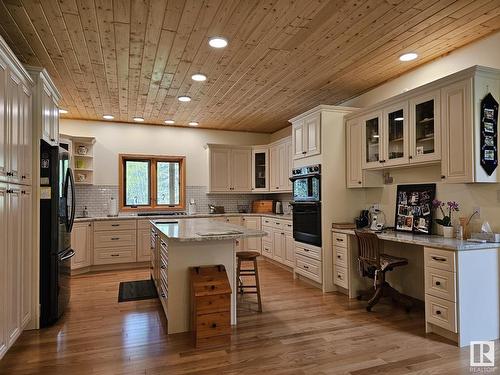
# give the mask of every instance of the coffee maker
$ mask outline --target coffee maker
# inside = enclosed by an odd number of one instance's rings
[[[362,210],[359,217],[355,219],[356,227],[358,229],[366,227],[369,225],[369,210]]]

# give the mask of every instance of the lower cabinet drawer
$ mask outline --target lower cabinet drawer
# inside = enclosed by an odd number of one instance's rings
[[[113,249],[94,249],[94,264],[97,265],[136,262],[136,246],[132,247],[124,247]]]
[[[94,231],[98,232],[99,231],[108,231],[121,230],[134,231],[137,227],[137,220],[133,219],[134,220],[114,220],[96,221],[94,224]]]
[[[322,282],[322,277],[321,262],[310,258],[308,258],[296,253],[295,272],[320,283]]]
[[[335,246],[334,248],[335,252],[334,251],[335,261],[335,265],[347,268],[348,264],[347,257],[347,248]]]
[[[266,257],[272,258],[273,256],[272,245],[270,242],[264,241],[262,243],[262,255]]]
[[[113,248],[131,246],[136,246],[136,230],[129,230],[125,231],[121,230],[120,231],[110,231],[94,232],[94,248]]]
[[[334,278],[334,284],[335,284],[342,287],[346,289],[348,289],[348,272],[346,267],[338,266],[335,267]]]
[[[333,242],[334,246],[343,247],[347,247],[347,235],[343,233],[341,233],[333,232]]]
[[[445,299],[451,302],[456,302],[455,273],[434,268],[426,267],[425,272],[425,293],[433,296]]]
[[[196,311],[198,315],[213,313],[230,311],[231,307],[231,294],[220,294],[218,295],[210,295],[198,297],[196,299]]]
[[[425,299],[426,321],[440,327],[452,332],[457,333],[456,314],[456,304],[452,302],[426,294]]]
[[[321,248],[313,246],[303,244],[295,243],[295,253],[298,255],[304,256],[308,258],[312,258],[316,260],[321,261]]]
[[[213,313],[209,314],[199,315],[196,318],[196,335],[197,339],[199,339],[223,335],[229,335],[231,332],[230,317],[230,313],[228,310],[227,312]]]

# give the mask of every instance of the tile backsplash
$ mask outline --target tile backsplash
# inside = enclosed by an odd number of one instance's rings
[[[208,204],[220,205],[224,206],[226,212],[238,212],[237,205],[248,205],[250,210],[252,200],[265,199],[272,199],[281,200],[286,205],[292,198],[291,194],[287,193],[275,194],[207,194],[208,187],[204,186],[186,186],[186,205],[194,198],[196,204],[198,213],[208,213]],[[81,216],[84,208],[87,207],[90,217],[105,216],[109,213],[110,197],[118,199],[118,186],[112,185],[78,185],[75,187],[76,201],[76,216]]]

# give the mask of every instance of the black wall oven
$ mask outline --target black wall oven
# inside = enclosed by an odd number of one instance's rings
[[[293,184],[293,234],[296,241],[321,247],[322,243],[321,218],[321,165],[313,165],[293,170],[291,180]]]

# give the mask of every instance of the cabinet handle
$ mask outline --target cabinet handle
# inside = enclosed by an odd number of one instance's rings
[[[49,139],[53,142],[56,140],[53,138]]]
[[[89,222],[88,227],[91,227],[91,223],[90,224]]]
[[[307,151],[303,151],[302,153],[303,155],[307,154]]]
[[[413,156],[411,155],[410,154],[409,159],[413,159]]]
[[[362,181],[358,181],[358,184],[362,184]]]
[[[440,286],[442,284],[438,281],[436,281],[435,284],[436,286]]]
[[[445,175],[441,175],[441,179],[445,179],[447,177]]]
[[[342,278],[341,274],[338,274],[337,276],[340,280]]]
[[[282,232],[280,233],[283,235],[286,233]]]
[[[111,254],[112,257],[119,257],[119,254]]]
[[[7,172],[6,175],[9,176],[14,176],[14,173],[12,172]]]
[[[212,323],[211,328],[216,328],[217,326],[217,324],[216,323]]]
[[[341,242],[345,241],[344,240],[340,238],[336,238],[336,241]]]
[[[8,189],[7,188],[6,193],[10,194],[14,192],[13,191],[12,189]]]
[[[303,249],[305,252],[309,252],[310,250],[305,248]]]
[[[447,261],[446,260],[446,258],[439,257],[435,256],[432,256],[431,258],[436,261],[441,262]]]
[[[112,237],[111,240],[116,241],[114,240],[118,240],[121,238],[117,237]]]
[[[309,269],[309,267],[305,265],[303,265],[303,268],[308,269]]]
[[[22,174],[21,179],[26,179],[26,177],[27,176],[23,175]]]
[[[121,224],[114,224],[110,225],[113,227],[117,227]]]
[[[336,258],[341,259],[341,256],[339,255],[336,256],[338,257]]]
[[[439,310],[437,310],[436,313],[437,315],[441,315],[441,311]]]

